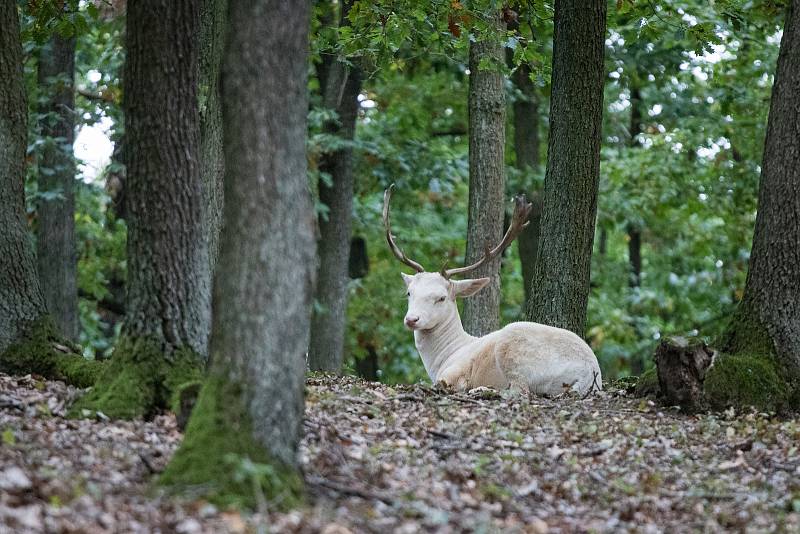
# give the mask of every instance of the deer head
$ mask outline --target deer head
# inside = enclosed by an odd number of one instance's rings
[[[397,245],[390,225],[389,208],[394,183],[384,193],[383,220],[387,241],[391,250],[400,261],[417,271],[414,275],[401,274],[407,287],[408,301],[409,306],[404,322],[410,330],[431,330],[458,312],[455,301],[456,297],[467,297],[473,295],[488,284],[490,278],[451,280],[452,275],[464,275],[496,257],[506,249],[526,226],[531,207],[523,195],[515,196],[515,206],[510,225],[500,243],[493,248],[487,243],[483,256],[473,264],[459,268],[447,269],[443,266],[439,272],[426,272],[421,264],[409,258]]]

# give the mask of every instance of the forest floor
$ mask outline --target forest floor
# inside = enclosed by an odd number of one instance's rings
[[[301,457],[308,492],[307,505],[295,511],[242,514],[202,502],[180,501],[159,495],[149,486],[153,476],[162,470],[182,438],[172,415],[163,415],[150,422],[63,419],[66,405],[80,392],[61,383],[0,374],[0,532],[273,532],[460,532],[596,532],[771,531],[800,532],[800,419],[778,419],[762,413],[728,413],[688,416],[614,389],[585,399],[509,398],[487,389],[457,395],[419,385],[391,387],[350,378],[309,378]]]

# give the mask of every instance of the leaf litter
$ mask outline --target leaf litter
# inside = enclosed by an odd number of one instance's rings
[[[63,414],[81,390],[35,377],[0,377],[0,532],[155,532],[201,533],[210,532],[319,532],[330,534],[353,532],[668,532],[685,531],[800,532],[800,421],[752,411],[687,415],[613,387],[586,399],[571,397],[553,399],[515,397],[483,387],[463,394],[423,385],[388,386],[348,377],[311,376],[306,385],[306,413],[299,455],[308,494],[305,506],[285,513],[263,508],[258,514],[220,509],[206,502],[168,498],[152,488],[151,480],[166,466],[182,437],[171,414],[160,415],[152,421],[110,421],[100,413],[92,420],[67,420]]]

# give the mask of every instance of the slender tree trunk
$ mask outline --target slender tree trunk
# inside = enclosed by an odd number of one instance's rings
[[[24,188],[27,139],[27,111],[23,75],[22,51],[16,2],[1,2],[0,7],[0,71],[0,371],[17,374],[36,373],[53,378],[64,379],[82,387],[93,384],[98,366],[79,357],[65,357],[57,348],[66,349],[48,311],[39,285],[33,251],[26,224]]]
[[[505,184],[504,150],[505,142],[505,101],[504,78],[499,69],[504,59],[502,46],[490,39],[481,40],[480,36],[476,41],[470,42],[469,61],[469,167],[470,171],[467,242],[465,260],[467,264],[480,259],[488,243],[491,247],[502,239],[505,208],[504,200]],[[491,281],[483,290],[464,302],[464,327],[471,335],[482,336],[499,328],[500,278],[501,257],[497,257],[478,268],[471,275],[475,277],[490,277]],[[505,24],[497,13],[495,21],[498,27],[505,30]],[[488,70],[478,67],[483,59],[492,63]]]
[[[290,494],[300,486],[295,464],[303,411],[304,358],[308,339],[315,249],[312,206],[307,187],[305,141],[306,136],[309,3],[276,0],[230,1],[230,27],[223,78],[223,97],[226,167],[225,190],[225,229],[215,281],[210,375],[202,390],[182,444],[160,482],[176,489],[196,489],[215,501],[254,503],[253,480],[238,481],[231,455],[273,467],[275,476],[255,476],[267,498]],[[271,76],[253,76],[267,71]]]
[[[74,76],[75,38],[62,38],[56,32],[43,48],[39,59],[38,82],[47,100],[39,111],[43,116],[41,123],[41,135],[46,139],[44,149],[39,165],[38,187],[40,192],[60,192],[59,196],[53,198],[41,197],[37,207],[38,222],[37,247],[38,273],[46,305],[62,334],[71,340],[77,340],[79,333],[77,279],[77,258],[74,215],[75,205],[74,195],[75,165],[73,151],[75,121],[74,116]]]
[[[516,158],[516,168],[525,173],[533,173],[540,164],[539,100],[536,88],[530,77],[531,71],[528,64],[522,63],[513,73],[512,80],[518,92],[517,97],[512,106],[514,133],[513,145]],[[541,221],[541,197],[538,191],[529,190],[528,195],[533,206],[528,220],[529,224],[518,236],[517,241],[522,271],[525,300],[523,307],[523,315],[531,301],[532,280],[535,268]],[[509,30],[518,30],[518,23],[509,23]],[[510,65],[513,55],[509,51],[507,58]]]
[[[73,413],[80,415],[84,409],[101,411],[111,417],[130,418],[148,415],[166,406],[178,385],[199,376],[205,360],[210,322],[210,280],[208,246],[203,218],[203,190],[199,165],[200,147],[200,119],[198,111],[200,0],[132,0],[127,5],[125,84],[126,176],[126,209],[128,228],[128,271],[125,324],[111,363],[93,390],[76,405]]]
[[[639,287],[641,282],[641,229],[633,223],[627,225],[628,241],[628,254],[630,274],[629,283],[629,287],[634,288]],[[641,117],[641,92],[637,82],[632,80],[630,90],[631,115],[630,120],[630,146],[635,147],[641,146],[638,137],[642,130]]]
[[[540,244],[533,284],[534,292],[528,315],[530,320],[568,329],[583,335],[589,287],[592,248],[596,215],[599,172],[599,156],[603,102],[604,47],[606,13],[606,2],[601,0],[557,0],[555,4],[553,67],[548,156],[543,202],[543,211]]]
[[[332,182],[330,186],[320,180],[319,187],[320,201],[328,207],[327,217],[319,220],[320,236],[318,243],[318,267],[315,299],[319,305],[312,315],[308,361],[310,369],[339,373],[342,367],[347,313],[348,265],[350,246],[352,203],[354,184],[352,147],[346,146],[323,156],[320,165],[320,171],[329,174]],[[336,111],[339,121],[326,124],[326,132],[339,136],[343,141],[352,141],[355,136],[359,94],[361,89],[361,73],[359,67],[349,67],[335,57],[326,54],[319,83],[323,89],[323,102],[325,107]],[[346,17],[353,1],[343,2],[339,25],[350,25]]]
[[[210,270],[213,275],[218,254],[219,244],[219,236],[223,218],[224,166],[222,114],[220,88],[220,74],[224,50],[227,21],[228,0],[202,0],[200,20],[200,74],[199,101],[200,123],[200,177],[203,187],[203,205],[207,239]]]
[[[769,114],[758,199],[758,211],[744,295],[725,336],[723,349],[729,354],[718,358],[707,379],[706,389],[714,398],[714,404],[742,403],[756,387],[761,397],[770,394],[758,404],[769,406],[784,405],[794,389],[794,409],[800,407],[800,53],[800,0],[793,0],[788,10],[778,60]],[[751,366],[755,370],[766,365],[773,367],[772,372],[764,371],[753,377],[741,371],[743,366]],[[771,384],[761,384],[766,377]]]

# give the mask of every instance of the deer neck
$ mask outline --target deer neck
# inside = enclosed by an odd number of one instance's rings
[[[445,367],[449,359],[453,356],[462,348],[477,339],[464,331],[458,312],[457,307],[449,318],[430,330],[415,330],[414,334],[416,347],[432,382],[437,382],[440,370]]]

